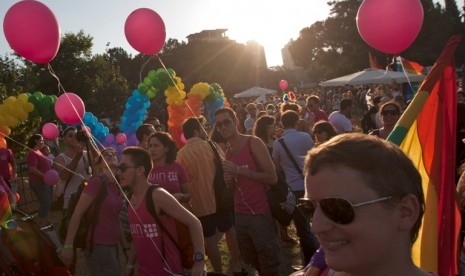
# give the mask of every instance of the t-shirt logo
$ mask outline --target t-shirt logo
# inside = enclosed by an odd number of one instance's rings
[[[147,238],[153,238],[158,236],[158,233],[156,224],[143,224],[144,230],[144,232]]]
[[[168,180],[171,181],[178,181],[178,177],[176,172],[169,172],[168,175]]]

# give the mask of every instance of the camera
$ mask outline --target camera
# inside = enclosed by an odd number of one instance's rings
[[[76,140],[79,142],[83,142],[87,143],[89,141],[89,137],[86,131],[85,131],[81,129],[76,132]]]

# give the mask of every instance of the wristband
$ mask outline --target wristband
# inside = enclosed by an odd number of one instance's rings
[[[63,249],[73,249],[73,245],[71,244],[64,244],[63,247]]]

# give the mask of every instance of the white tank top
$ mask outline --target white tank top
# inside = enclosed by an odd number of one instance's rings
[[[64,191],[64,209],[67,209],[69,200],[72,194],[77,191],[78,186],[81,184],[82,180],[86,179],[86,180],[90,178],[90,176],[87,172],[86,167],[89,166],[89,162],[87,162],[87,153],[85,150],[72,176],[69,181],[67,186],[65,182],[66,189]],[[58,156],[62,156],[66,167],[73,159],[63,153]]]

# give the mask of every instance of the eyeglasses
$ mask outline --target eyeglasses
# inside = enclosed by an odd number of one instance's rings
[[[298,207],[304,215],[306,217],[312,219],[316,209],[318,205],[328,219],[338,224],[344,225],[349,224],[355,219],[355,208],[361,206],[368,205],[385,201],[392,199],[393,197],[389,196],[355,204],[346,199],[340,198],[323,198],[317,203],[307,198],[303,198],[299,199]]]
[[[381,113],[381,115],[386,116],[391,115],[389,116],[394,116],[399,115],[399,112],[396,110],[383,110]]]
[[[126,173],[124,172],[129,168],[137,168],[137,166],[132,166],[124,164],[120,164],[116,169],[122,173]]]
[[[230,119],[224,119],[226,120],[216,122],[215,124],[216,128],[220,128],[224,125],[225,127],[229,126],[232,122],[232,120]]]

